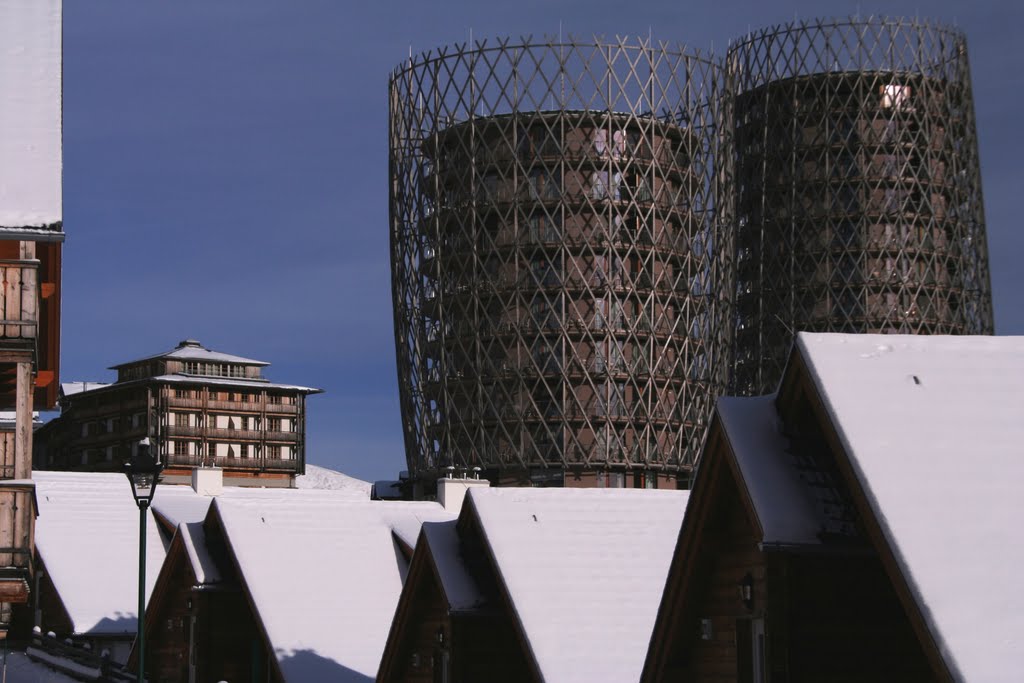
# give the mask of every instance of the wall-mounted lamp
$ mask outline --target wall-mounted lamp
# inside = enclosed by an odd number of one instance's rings
[[[700,636],[702,640],[711,640],[713,635],[712,626],[712,622],[710,618],[702,618],[700,621]]]
[[[754,580],[751,574],[747,573],[738,585],[739,595],[742,602],[747,609],[753,609],[753,590]]]
[[[443,647],[445,643],[445,634],[443,628],[438,628],[436,635],[437,644]]]

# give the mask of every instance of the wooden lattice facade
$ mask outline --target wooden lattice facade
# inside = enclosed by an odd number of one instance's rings
[[[710,408],[725,381],[722,291],[724,244],[714,200],[718,70],[711,61],[654,43],[569,43],[476,44],[419,56],[396,71],[391,78],[391,237],[396,340],[408,463],[415,476],[430,480],[447,467],[484,469],[489,478],[505,483],[620,485],[672,486],[688,476],[701,445]]]
[[[735,178],[733,193],[736,209],[736,318],[733,393],[755,395],[775,391],[797,331],[921,334],[992,334],[993,322],[976,133],[965,37],[957,30],[910,20],[877,20],[798,23],[759,31],[732,44],[727,57]]]

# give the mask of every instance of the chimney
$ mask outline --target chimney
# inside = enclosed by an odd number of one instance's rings
[[[197,494],[207,496],[215,496],[220,494],[223,490],[223,469],[215,467],[199,467],[192,470],[191,477],[191,483],[192,487]]]
[[[459,514],[463,502],[469,489],[475,487],[490,487],[490,482],[486,479],[479,479],[479,468],[474,468],[473,479],[465,476],[461,478],[454,478],[454,468],[449,467],[447,476],[437,480],[437,500],[445,510],[454,514]]]

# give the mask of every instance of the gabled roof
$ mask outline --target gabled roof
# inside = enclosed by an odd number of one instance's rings
[[[173,528],[177,528],[180,524],[202,522],[206,517],[214,497],[199,495],[189,485],[160,485],[153,499],[152,510]],[[296,475],[296,487],[300,489],[329,490],[339,497],[354,500],[369,500],[367,491],[368,483],[329,469],[313,465],[307,465],[307,475]],[[224,498],[298,500],[294,497],[295,489],[283,488],[263,488],[232,486],[225,486],[218,496]]]
[[[55,588],[70,618],[75,633],[84,634],[134,633],[136,628],[138,553],[138,513],[127,478],[119,473],[37,471],[33,473],[39,510],[35,531],[37,551],[44,561]],[[165,556],[165,551],[155,517],[164,518],[172,529],[184,529],[191,535],[184,541],[197,575],[212,576],[212,570],[202,562],[204,541],[197,525],[205,519],[213,498],[199,495],[189,486],[161,485],[156,491],[147,524],[147,594],[151,593]],[[327,491],[298,491],[293,489],[225,487],[221,496],[226,499],[268,500],[301,508],[304,494],[324,493],[341,500],[370,502],[363,489],[340,488]],[[416,503],[414,512],[427,516],[419,507]]]
[[[524,638],[542,677],[550,681],[638,681],[688,498],[686,491],[548,488],[472,488],[462,514],[475,514]]]
[[[725,437],[735,457],[735,463],[762,531],[761,541],[766,544],[791,545],[818,545],[823,527],[822,520],[788,450],[788,441],[781,431],[775,405],[775,395],[747,398],[724,397],[718,400],[717,410]]]
[[[0,113],[0,228],[6,238],[16,239],[22,233],[61,236],[62,206],[62,13],[60,0],[10,0],[0,4],[0,87],[4,100]]]
[[[849,464],[889,548],[951,673],[964,680],[1005,681],[1017,679],[1024,656],[1024,593],[1016,588],[1024,556],[1020,521],[1024,514],[1020,487],[1024,471],[1024,338],[799,334],[797,347],[849,460]]]
[[[233,363],[254,366],[269,366],[268,362],[250,359],[210,350],[205,348],[196,340],[187,339],[180,342],[175,348],[165,352],[118,364],[110,367],[110,369],[117,369],[129,365],[149,360],[160,359],[191,360],[211,362]]]
[[[391,535],[397,519],[419,524],[417,520],[440,514],[437,503],[398,503],[349,499],[333,491],[292,490],[288,501],[280,496],[217,497],[209,513],[221,526],[228,546],[283,678],[298,681],[327,676],[332,680],[364,681],[375,676],[401,590],[404,566]],[[310,666],[317,661],[315,676]]]
[[[36,547],[45,564],[51,580],[71,620],[74,633],[94,635],[130,634],[135,632],[137,623],[139,514],[126,477],[118,473],[74,473],[41,471],[33,473],[39,509],[35,530]],[[146,593],[151,593],[166,552],[156,523],[150,513],[147,518]]]

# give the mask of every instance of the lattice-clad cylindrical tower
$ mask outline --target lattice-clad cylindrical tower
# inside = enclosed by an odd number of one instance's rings
[[[798,23],[764,29],[732,44],[727,57],[727,77],[733,113],[737,247],[737,310],[732,390],[738,393],[764,394],[776,389],[796,331],[946,334],[987,334],[994,330],[976,134],[965,38],[958,30],[909,20],[852,19],[843,21]]]
[[[713,400],[728,378],[723,327],[724,271],[719,261],[732,251],[719,235],[714,193],[720,70],[711,60],[660,43],[515,41],[456,46],[412,58],[393,73],[390,84],[391,251],[397,357],[407,458],[413,477],[429,480],[448,467],[481,467],[499,481],[607,485],[675,485],[676,477],[688,474],[700,449]]]

